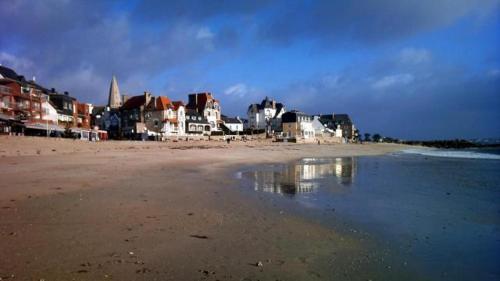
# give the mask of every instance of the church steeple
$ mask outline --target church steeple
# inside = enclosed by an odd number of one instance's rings
[[[119,90],[117,81],[115,76],[113,75],[110,86],[108,102],[108,106],[112,109],[116,109],[120,107],[122,102],[121,96]]]

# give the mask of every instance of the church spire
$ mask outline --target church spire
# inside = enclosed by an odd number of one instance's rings
[[[108,106],[112,109],[116,109],[120,107],[122,102],[119,90],[117,81],[115,76],[113,75],[110,86],[108,102]]]

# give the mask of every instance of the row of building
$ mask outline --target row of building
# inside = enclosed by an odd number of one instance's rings
[[[116,78],[112,78],[110,85],[107,105],[99,106],[80,102],[66,92],[60,93],[53,88],[50,90],[36,83],[35,78],[28,80],[11,69],[0,65],[0,133],[49,136],[61,136],[92,140],[115,139],[151,139],[162,140],[173,137],[200,136],[217,136],[257,134],[284,140],[297,141],[302,140],[306,141],[324,137],[336,138],[344,142],[356,141],[358,133],[347,114],[309,115],[295,110],[287,111],[283,104],[267,97],[260,103],[252,104],[248,107],[247,118],[229,117],[222,114],[220,103],[211,93],[199,93],[189,94],[187,103],[179,100],[175,101],[165,96],[155,96],[148,92],[135,96],[121,95]]]

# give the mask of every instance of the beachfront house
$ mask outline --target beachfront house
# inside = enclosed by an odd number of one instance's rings
[[[146,127],[150,135],[159,136],[161,139],[164,136],[179,136],[185,134],[185,110],[183,102],[181,101],[172,102],[168,97],[162,96],[157,97],[152,97],[150,102],[147,106],[145,111]]]
[[[129,97],[125,96],[123,98],[123,104],[120,108],[121,124],[121,132],[123,137],[131,139],[144,139],[144,137],[148,133],[145,122],[146,121],[145,114],[145,109],[152,99],[152,95],[148,92],[144,92],[144,94],[136,96]]]
[[[221,113],[220,102],[214,98],[212,94],[207,92],[208,93],[199,93],[189,94],[188,99],[188,103],[186,106],[186,110],[198,113],[204,119],[208,122],[210,127],[210,131],[220,131],[219,126],[221,122]]]
[[[275,132],[281,131],[281,127],[282,115],[286,112],[284,105],[273,100],[267,97],[259,104],[251,104],[248,108],[247,112],[248,120],[248,127],[253,130],[264,130],[268,134],[272,134]]]
[[[282,133],[283,138],[293,141],[311,141],[315,139],[315,131],[312,124],[313,118],[305,113],[298,111],[294,110],[289,112],[284,113],[281,118],[282,120]]]
[[[243,124],[242,120],[238,117],[233,118],[228,116],[222,115],[221,120],[222,118],[222,123],[221,128],[222,126],[225,130],[224,131],[228,134],[233,134],[231,135],[237,134],[241,134],[243,131]]]
[[[43,113],[42,104],[46,97],[47,90],[35,83],[34,79],[28,82],[23,76],[19,75],[13,70],[7,67],[0,65],[0,132],[5,133],[25,134],[27,128],[41,122]]]
[[[352,141],[357,139],[357,131],[348,114],[330,114],[326,115],[319,115],[318,120],[328,128],[335,131],[335,136],[342,138],[345,142]]]
[[[323,123],[320,120],[320,116],[317,115],[313,116],[313,117],[312,125],[314,129],[316,138],[317,137],[320,136],[328,137],[333,136],[335,136],[335,130],[333,130],[329,128]]]
[[[208,120],[201,114],[196,111],[197,110],[187,109],[185,115],[186,116],[185,127],[186,133],[190,135],[210,135],[212,127]]]

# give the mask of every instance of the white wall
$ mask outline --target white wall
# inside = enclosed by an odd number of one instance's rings
[[[42,104],[42,120],[45,121],[50,121],[55,124],[59,123],[58,122],[58,115],[57,111],[48,101],[44,101]]]

